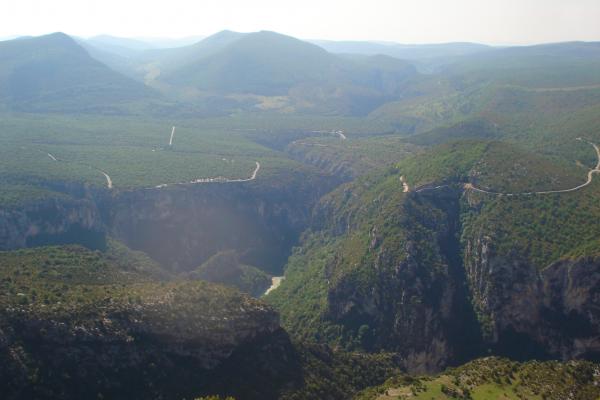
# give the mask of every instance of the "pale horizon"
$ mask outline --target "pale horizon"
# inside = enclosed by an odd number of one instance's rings
[[[21,38],[45,36],[56,33],[62,33],[74,38],[87,40],[99,37],[113,37],[119,39],[128,39],[135,40],[149,44],[153,41],[171,41],[175,42],[182,41],[189,41],[193,39],[200,41],[223,31],[229,31],[246,34],[264,31],[270,31],[309,42],[366,42],[392,46],[395,45],[439,45],[457,43],[467,43],[485,45],[493,47],[528,46],[532,46],[548,44],[575,42],[593,43],[600,42],[600,38],[597,40],[567,40],[543,42],[521,43],[491,43],[472,41],[457,41],[423,42],[419,43],[415,42],[403,42],[372,39],[335,39],[313,38],[299,37],[282,32],[274,31],[265,29],[261,29],[254,31],[241,32],[230,29],[223,29],[208,34],[204,34],[181,36],[124,36],[108,33],[101,33],[85,36],[73,34],[69,32],[57,31],[43,33],[32,35],[27,34],[0,36],[0,41],[4,41]]]
[[[416,4],[407,1],[377,0],[366,5],[364,1],[353,0],[328,2],[309,0],[303,2],[266,0],[247,2],[237,0],[207,1],[195,4],[180,0],[172,0],[166,5],[151,5],[139,0],[127,1],[84,2],[71,0],[56,0],[51,3],[35,0],[22,0],[0,5],[0,38],[24,36],[38,36],[55,32],[63,32],[72,36],[87,38],[102,35],[139,39],[178,39],[192,37],[206,37],[223,30],[230,30],[238,32],[272,31],[306,40],[362,41],[410,44],[424,44],[466,42],[494,45],[524,45],[576,41],[600,41],[600,3],[596,0],[575,0],[567,2],[559,0],[492,0],[488,1],[462,0],[451,2],[436,0],[426,0]]]

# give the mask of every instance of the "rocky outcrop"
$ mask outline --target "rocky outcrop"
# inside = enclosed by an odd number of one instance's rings
[[[538,336],[541,343],[547,344],[552,354],[559,354],[563,359],[578,358],[587,358],[600,360],[600,339],[597,335],[600,331],[600,257],[586,257],[577,259],[560,261],[553,264],[542,271],[541,276],[543,287],[543,295],[542,316],[544,316],[550,332],[541,329]]]
[[[379,249],[374,265],[367,266],[376,270],[377,278],[369,284],[370,288],[365,291],[359,289],[355,277],[347,277],[329,289],[327,297],[328,308],[326,317],[332,323],[342,325],[342,332],[353,332],[348,340],[358,341],[361,347],[370,351],[390,351],[399,353],[403,359],[403,365],[411,372],[419,373],[438,370],[449,363],[454,357],[452,339],[447,334],[446,329],[454,316],[451,313],[455,288],[446,266],[436,271],[428,268],[418,261],[411,249],[415,244],[410,242],[407,245],[407,257],[403,260],[394,259],[386,248]]]
[[[10,309],[0,315],[0,373],[4,399],[99,398],[132,399],[162,398],[169,399],[191,398],[211,394],[228,394],[250,399],[275,399],[283,389],[294,385],[293,375],[296,371],[295,352],[285,332],[280,328],[277,314],[259,302],[234,294],[223,294],[210,286],[191,283],[172,286],[157,285],[149,296],[143,296],[136,304],[110,300],[103,304],[80,306],[65,314],[33,309],[29,310]],[[219,306],[204,307],[212,301],[219,301]]]
[[[468,239],[465,250],[465,262],[468,280],[473,297],[473,302],[478,312],[488,343],[497,353],[521,359],[557,357],[562,359],[581,358],[599,359],[600,353],[600,321],[600,258],[594,257],[559,260],[540,271],[519,254],[499,255],[494,248],[494,240],[490,237],[484,236]]]
[[[373,209],[374,219],[364,218],[365,210],[342,212],[332,209],[328,203],[318,213],[323,216],[318,220],[338,221],[328,226],[332,233],[340,234],[343,238],[335,256],[326,266],[325,275],[327,281],[326,310],[322,317],[325,322],[317,334],[344,345],[370,351],[388,351],[398,353],[403,359],[403,365],[411,372],[420,373],[439,370],[450,364],[458,363],[478,354],[480,341],[478,326],[466,291],[464,272],[457,236],[459,227],[458,212],[458,194],[450,189],[435,196],[415,193],[402,200],[382,194],[373,197],[379,202]],[[385,218],[380,218],[378,207],[391,211]],[[367,226],[369,239],[359,239]],[[338,216],[326,215],[333,211]],[[347,253],[357,253],[349,257]]]
[[[18,208],[0,209],[0,250],[10,250],[39,245],[74,243],[79,243],[91,248],[101,249],[105,247],[104,226],[96,201],[88,197],[78,198],[65,196],[30,203]]]

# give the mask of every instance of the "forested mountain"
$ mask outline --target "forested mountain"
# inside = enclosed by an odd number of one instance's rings
[[[151,96],[151,91],[140,84],[112,70],[94,59],[70,37],[61,33],[55,33],[46,36],[11,40],[0,43],[0,97],[5,107],[25,111],[102,111],[113,107],[117,104],[132,101]]]
[[[224,30],[201,40],[191,45],[181,47],[151,50],[143,53],[139,57],[141,62],[146,62],[155,63],[160,67],[168,71],[180,69],[199,61],[220,51],[232,43],[245,36],[246,34]]]
[[[408,80],[416,75],[415,68],[408,63],[380,56],[358,61],[341,58],[327,52],[312,44],[272,32],[260,32],[243,35],[230,32],[222,32],[186,49],[177,49],[175,67],[167,67],[165,75],[161,72],[157,79],[176,87],[191,88],[209,93],[269,96],[285,96],[293,102],[313,102],[313,111],[329,102],[333,103],[334,113],[363,113],[389,99],[400,95]]]

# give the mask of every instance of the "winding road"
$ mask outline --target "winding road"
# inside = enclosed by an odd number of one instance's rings
[[[46,153],[49,158],[53,161],[56,162],[60,162],[77,164],[86,166],[99,172],[105,176],[107,182],[107,186],[108,190],[113,188],[113,184],[111,179],[109,175],[104,171],[98,168],[88,164],[84,164],[76,162],[69,161],[55,157],[54,155],[50,153]]]
[[[256,166],[249,178],[231,179],[225,178],[220,176],[212,178],[202,178],[188,182],[184,182],[168,184],[162,184],[148,189],[161,188],[176,185],[207,183],[226,183],[245,182],[252,181],[256,179],[261,167],[260,163],[256,161]],[[55,162],[60,162],[77,164],[88,167],[101,173],[106,179],[108,189],[113,189],[113,183],[111,178],[108,173],[92,165],[69,161],[62,159],[56,157],[50,153],[46,153],[51,160]]]
[[[200,178],[192,181],[166,184],[161,184],[154,187],[156,189],[158,189],[176,185],[201,184],[199,183],[227,183],[246,182],[255,180],[262,165],[257,161],[256,166],[249,178],[231,179],[225,178],[220,176],[211,178]]]
[[[343,130],[338,130],[336,131],[335,129],[330,131],[324,130],[315,130],[311,131],[312,133],[329,134],[333,134],[337,135],[340,139],[345,140],[347,139],[346,135],[345,135]]]
[[[435,190],[446,187],[450,186],[448,185],[438,185],[440,186],[432,187],[427,187],[416,190],[415,193],[419,193],[424,191]]]
[[[574,192],[582,189],[591,184],[593,179],[593,175],[597,173],[600,174],[600,147],[596,144],[590,141],[585,140],[581,138],[577,138],[576,140],[585,142],[593,146],[596,152],[598,161],[595,168],[591,169],[588,173],[586,182],[573,188],[558,190],[543,191],[523,192],[510,193],[506,192],[498,192],[482,189],[477,187],[471,183],[465,183],[462,187],[466,190],[471,190],[476,192],[499,196],[505,196],[509,197],[514,196],[526,196],[535,195],[556,194]],[[426,191],[439,189],[444,187],[448,187],[450,185],[441,185],[434,187],[427,187],[416,190],[415,193]],[[405,180],[404,176],[400,176],[400,180],[403,186],[403,192],[408,192],[408,185]]]
[[[113,188],[113,184],[111,179],[109,175],[105,172],[101,170],[97,169],[100,172],[104,175],[107,181],[107,187],[108,189],[112,189]]]
[[[585,141],[587,143],[593,146],[596,152],[598,160],[595,168],[590,170],[588,173],[586,182],[582,184],[572,188],[559,190],[543,191],[525,192],[515,193],[495,192],[482,189],[477,187],[470,183],[466,183],[463,187],[467,190],[471,190],[482,193],[501,196],[519,196],[538,195],[551,194],[575,192],[591,184],[593,177],[594,173],[600,173],[600,147],[594,143],[590,141]],[[581,137],[575,140],[584,141]]]
[[[300,145],[310,146],[319,147],[329,147],[328,145],[317,143],[312,143],[301,141],[294,141],[290,144],[291,146]]]

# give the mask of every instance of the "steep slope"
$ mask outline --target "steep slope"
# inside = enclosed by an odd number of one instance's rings
[[[439,198],[427,196],[408,196],[404,193],[397,172],[391,171],[382,177],[361,179],[356,183],[339,189],[325,199],[316,217],[316,232],[306,237],[302,247],[292,257],[286,269],[286,278],[280,287],[266,297],[282,314],[282,321],[289,331],[306,339],[327,341],[344,347],[375,351],[387,350],[399,353],[410,372],[435,370],[477,354],[480,345],[475,318],[467,299],[462,266],[458,251],[456,232],[459,228],[458,211],[459,204],[454,191],[448,191]]]
[[[487,349],[498,354],[521,358],[534,357],[597,358],[600,344],[593,334],[597,332],[599,231],[598,182],[572,193],[522,196],[491,195],[471,190],[474,184],[501,188],[517,193],[529,184],[527,191],[554,186],[560,188],[585,180],[585,172],[574,167],[563,169],[550,159],[531,155],[521,149],[495,142],[464,142],[445,145],[399,163],[397,168],[378,176],[366,177],[340,188],[325,198],[317,210],[311,232],[305,234],[303,246],[294,253],[286,268],[286,280],[266,298],[281,311],[284,326],[299,337],[329,342],[349,348],[396,351],[404,358],[405,366],[411,371],[435,370],[474,356]]]
[[[138,83],[117,73],[90,57],[87,52],[72,39],[61,32],[45,36],[0,42],[0,101],[8,108],[24,111],[69,111],[106,112],[124,103],[151,97],[151,92]]]

